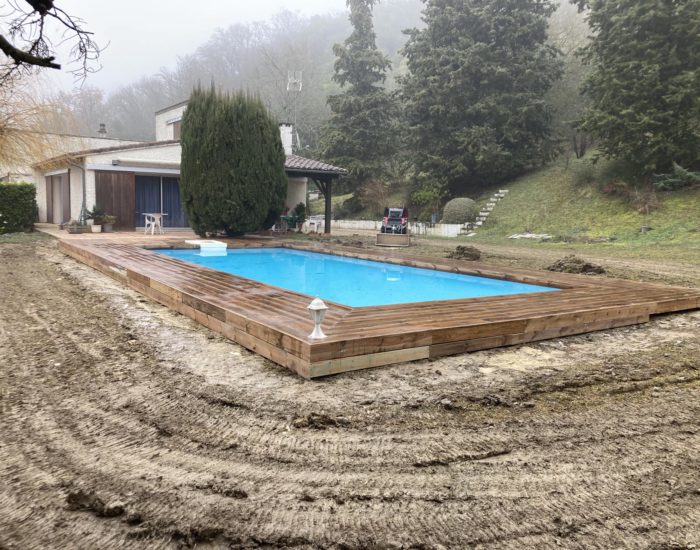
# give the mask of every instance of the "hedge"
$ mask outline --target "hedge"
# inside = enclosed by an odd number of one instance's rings
[[[0,234],[32,231],[37,209],[36,198],[36,189],[34,185],[29,183],[0,183]]]

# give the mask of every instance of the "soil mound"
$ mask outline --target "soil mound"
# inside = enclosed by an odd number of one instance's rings
[[[291,424],[296,428],[307,428],[319,430],[323,430],[329,427],[345,426],[348,422],[343,419],[333,418],[326,414],[322,413],[312,413],[296,418]]]
[[[124,503],[117,501],[105,502],[93,492],[89,491],[85,491],[80,489],[69,492],[66,498],[66,502],[70,510],[84,510],[91,511],[97,515],[103,517],[117,517],[124,514]]]
[[[603,274],[607,271],[600,265],[588,262],[574,255],[569,255],[559,260],[558,260],[548,267],[547,270],[556,272],[593,275],[591,274]]]
[[[471,246],[466,246],[458,245],[456,249],[448,254],[447,257],[453,259],[457,259],[471,261],[478,261],[481,257],[481,251],[475,247]]]

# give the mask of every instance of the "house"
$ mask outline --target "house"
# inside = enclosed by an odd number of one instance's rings
[[[36,183],[40,222],[59,223],[81,218],[81,210],[97,205],[117,218],[115,229],[132,230],[143,227],[145,212],[164,212],[164,227],[178,228],[189,227],[181,202],[179,188],[181,149],[179,140],[181,119],[188,103],[183,102],[155,112],[156,141],[122,143],[68,151],[35,163],[32,180]],[[288,187],[285,206],[291,210],[299,203],[306,203],[308,182],[312,181],[327,198],[327,216],[326,231],[330,231],[330,197],[332,180],[346,172],[341,168],[292,154],[292,127],[288,124],[280,124],[280,132],[286,155],[285,169],[288,177]]]

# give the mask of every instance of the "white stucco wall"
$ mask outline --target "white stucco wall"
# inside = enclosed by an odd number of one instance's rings
[[[90,155],[86,157],[86,164],[112,165],[113,161],[118,160],[124,166],[128,166],[130,160],[139,163],[155,162],[170,163],[180,163],[181,153],[181,148],[180,144],[170,144],[164,145],[145,147],[141,149],[133,149]]]
[[[409,229],[413,235],[424,235],[446,237],[457,237],[460,233],[463,226],[459,224],[429,224],[409,222]],[[380,231],[382,223],[381,219],[379,220],[332,220],[331,226],[332,228],[352,230],[363,230]]]
[[[156,141],[170,140],[174,139],[174,131],[172,123],[173,120],[181,119],[187,105],[181,105],[159,113],[155,117],[155,125]]]
[[[94,206],[96,202],[95,179],[95,171],[93,170],[86,169],[85,172],[86,204],[86,207],[89,211]]]
[[[70,187],[69,191],[70,195],[70,217],[73,219],[79,219],[82,202],[82,180],[81,171],[74,167],[70,167],[69,174],[64,177],[70,177]],[[46,174],[35,171],[32,178],[36,188],[36,198],[39,214],[39,221],[43,223],[47,222],[46,188]],[[48,172],[51,174],[66,173],[69,167]]]
[[[78,220],[79,218],[82,205],[82,185],[83,171],[77,168],[71,168],[70,175],[70,203],[71,219]],[[90,204],[86,202],[86,208],[91,208]]]
[[[33,182],[36,188],[36,198],[39,214],[39,222],[47,222],[46,195],[46,188],[44,175],[41,172],[33,171]]]
[[[306,206],[307,188],[307,178],[294,178],[290,177],[288,180],[287,196],[285,202],[285,206],[291,210],[296,207],[299,203],[304,203]]]

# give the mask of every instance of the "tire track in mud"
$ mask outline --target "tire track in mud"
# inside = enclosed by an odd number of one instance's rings
[[[57,254],[51,245],[0,245],[0,294],[2,425],[0,436],[0,477],[10,482],[0,488],[0,543],[10,548],[86,547],[153,548],[195,545],[364,548],[369,547],[605,547],[700,543],[700,473],[700,386],[698,382],[700,339],[684,319],[667,340],[680,338],[684,345],[650,347],[634,357],[612,355],[590,361],[577,351],[570,364],[526,372],[501,370],[491,377],[480,373],[481,366],[500,351],[361,372],[309,383],[119,287],[102,276]],[[65,498],[79,489],[124,504],[124,513],[110,519],[95,512],[69,510]],[[586,348],[588,340],[581,337],[569,346]],[[633,332],[615,331],[620,342]]]

